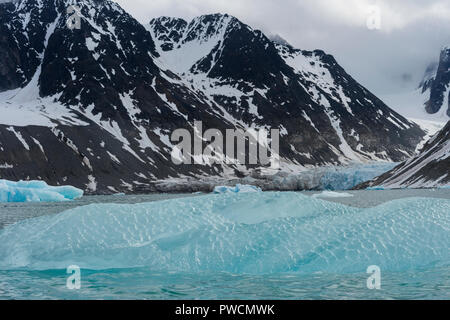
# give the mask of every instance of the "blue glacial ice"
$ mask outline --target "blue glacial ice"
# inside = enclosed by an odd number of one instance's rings
[[[358,164],[352,164],[345,166],[328,166],[316,168],[293,174],[291,173],[281,172],[274,175],[266,177],[270,187],[274,190],[329,190],[333,191],[338,190],[349,190],[361,183],[371,180],[394,168],[397,164],[396,163],[379,162],[375,163]]]
[[[372,187],[367,187],[366,190],[373,191],[387,190],[386,189],[384,186],[374,186]]]
[[[324,171],[324,172],[320,180],[321,189],[328,190],[348,190],[362,183],[373,179],[394,168],[399,163],[373,163],[369,164],[357,164],[346,167],[332,167]]]
[[[241,193],[258,192],[262,192],[262,189],[258,187],[250,185],[246,185],[238,184],[234,187],[226,186],[216,186],[213,191],[213,193],[217,194],[228,193]]]
[[[141,204],[94,204],[69,210],[55,216],[45,216],[23,221],[0,230],[0,270],[35,270],[64,269],[71,265],[77,265],[82,268],[98,270],[121,268],[144,267],[153,272],[226,272],[236,274],[254,274],[287,273],[307,274],[315,272],[344,273],[365,272],[369,265],[378,265],[385,271],[417,270],[430,266],[444,266],[450,264],[450,252],[448,248],[450,241],[450,200],[422,198],[411,198],[393,201],[373,208],[365,209],[351,207],[290,192],[284,193],[269,192],[265,193],[236,193],[216,194]]]
[[[74,200],[83,196],[83,191],[71,186],[63,186],[55,187],[47,185],[44,181],[22,181],[16,182],[0,179],[0,202],[54,202]]]

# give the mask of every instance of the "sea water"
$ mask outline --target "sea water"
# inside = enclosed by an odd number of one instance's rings
[[[450,298],[450,190],[392,190],[387,191],[345,191],[354,197],[312,198],[313,192],[297,193],[271,193],[208,195],[164,195],[88,197],[69,203],[0,204],[0,298],[5,299],[446,299]],[[72,291],[65,285],[68,277],[66,270],[71,264],[81,267],[81,289]],[[367,286],[367,268],[375,264],[381,269],[381,290],[370,290]]]

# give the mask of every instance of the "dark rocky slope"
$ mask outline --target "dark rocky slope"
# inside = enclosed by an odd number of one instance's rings
[[[227,164],[211,166],[203,165],[175,165],[171,160],[172,144],[169,137],[176,128],[185,128],[193,132],[194,121],[203,121],[203,129],[216,128],[223,132],[228,128],[280,128],[280,153],[283,170],[300,170],[305,167],[382,159],[398,161],[412,155],[417,144],[424,134],[420,128],[393,111],[358,83],[341,68],[333,57],[321,51],[307,52],[273,42],[260,32],[227,15],[204,15],[189,23],[180,19],[158,18],[146,29],[116,4],[105,0],[22,0],[0,5],[0,178],[15,180],[24,179],[42,179],[51,184],[70,184],[96,193],[152,191],[155,181],[176,178],[215,176],[245,176],[251,174],[253,166]],[[73,3],[81,8],[81,29],[70,30],[67,26],[67,7]]]
[[[420,154],[404,162],[392,170],[373,180],[365,183],[357,187],[359,189],[381,186],[389,188],[430,188],[446,186],[450,186],[450,121],[446,126],[429,141],[425,145]]]
[[[441,110],[444,110],[449,117],[450,115],[450,47],[446,47],[441,52],[439,61],[434,75],[426,76],[426,80],[421,83],[422,93],[426,94],[429,99],[425,104],[425,108],[428,113],[433,114],[437,113]]]

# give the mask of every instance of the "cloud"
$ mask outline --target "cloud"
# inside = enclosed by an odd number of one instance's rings
[[[278,34],[300,49],[322,49],[334,55],[340,64],[355,78],[375,93],[381,95],[403,90],[410,90],[419,83],[428,64],[438,59],[440,48],[445,45],[450,45],[450,1],[444,0],[267,0],[116,0],[121,6],[143,23],[148,23],[152,18],[165,15],[185,18],[189,20],[198,15],[213,13],[228,13],[238,18],[245,23],[268,34]],[[367,21],[371,16],[372,7],[376,5],[380,12],[380,30],[368,30]],[[407,73],[409,81],[404,80]]]
[[[335,24],[346,25],[356,27],[365,27],[367,20],[371,13],[371,8],[378,7],[381,15],[381,32],[390,32],[395,30],[404,28],[422,19],[431,18],[450,19],[450,2],[439,0],[432,1],[426,0],[417,1],[411,0],[407,1],[401,0],[380,0],[376,1],[372,0],[298,0],[299,5],[308,8],[313,8],[309,12],[319,12],[327,21]]]

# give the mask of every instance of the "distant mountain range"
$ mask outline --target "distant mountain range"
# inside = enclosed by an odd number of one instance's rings
[[[202,121],[204,129],[216,128],[223,132],[227,129],[280,129],[280,153],[282,170],[301,170],[305,168],[376,160],[401,161],[410,158],[425,135],[422,129],[391,109],[347,74],[333,57],[320,50],[307,51],[294,48],[278,38],[269,37],[227,14],[204,15],[189,22],[182,19],[163,17],[155,19],[144,27],[115,3],[107,0],[22,0],[0,5],[0,177],[6,179],[42,179],[51,184],[70,184],[93,193],[152,191],[154,182],[172,178],[230,177],[250,175],[257,167],[228,164],[210,166],[192,165],[175,165],[171,160],[172,143],[170,137],[175,129],[184,128],[195,134],[194,121]],[[80,7],[81,28],[72,30],[65,25],[70,15],[66,10],[71,4]],[[432,84],[426,84],[435,92],[428,108],[435,111],[441,88],[436,77]]]

